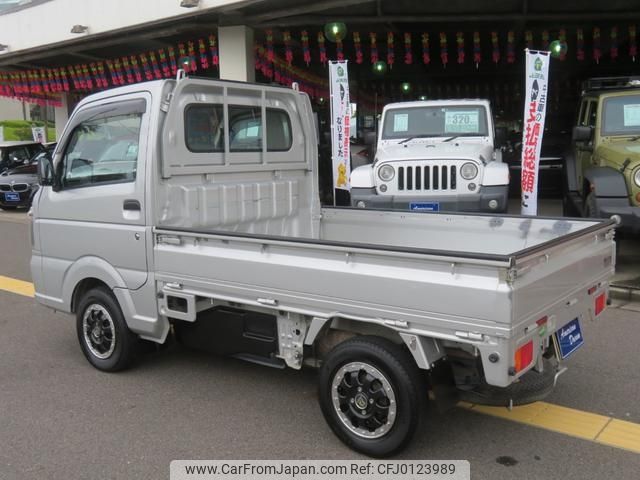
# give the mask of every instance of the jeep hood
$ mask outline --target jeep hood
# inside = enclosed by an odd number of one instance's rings
[[[384,144],[377,149],[376,158],[378,162],[387,162],[413,160],[427,160],[432,159],[439,160],[446,159],[457,160],[470,159],[480,162],[480,154],[487,162],[493,160],[493,147],[488,141],[464,141],[456,142],[455,140],[450,142],[434,141],[414,141],[403,144],[394,143],[392,144]]]
[[[640,141],[617,141],[614,142],[603,144],[598,147],[596,154],[601,157],[606,159],[611,163],[616,164],[621,166],[627,158],[631,160],[630,166],[637,165],[640,161]]]

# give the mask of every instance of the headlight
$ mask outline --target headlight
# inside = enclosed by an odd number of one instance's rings
[[[477,167],[474,163],[468,162],[464,164],[463,164],[460,171],[461,176],[466,180],[470,180],[474,179],[477,175],[478,173],[478,169]]]
[[[394,178],[395,174],[395,171],[393,167],[389,165],[383,165],[378,171],[378,175],[381,180],[386,182],[390,181]]]
[[[634,177],[634,181],[636,185],[636,186],[640,187],[640,168],[636,170],[633,179]]]

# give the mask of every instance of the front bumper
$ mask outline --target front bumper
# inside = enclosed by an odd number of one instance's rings
[[[624,198],[618,199],[607,199],[605,204],[601,204],[603,199],[598,198],[598,212],[600,217],[609,218],[614,215],[618,215],[621,219],[621,223],[617,228],[618,230],[635,234],[640,233],[640,206],[630,206],[628,199]]]
[[[411,210],[411,203],[438,203],[440,212],[475,212],[498,213],[506,212],[508,204],[508,184],[498,186],[483,186],[476,192],[472,194],[448,195],[440,195],[434,194],[409,196],[379,195],[374,188],[351,188],[351,206],[356,207],[374,209],[386,209]],[[496,208],[490,208],[489,203],[494,199],[497,203]]]

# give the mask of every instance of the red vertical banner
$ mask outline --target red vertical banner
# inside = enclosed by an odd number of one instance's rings
[[[289,65],[291,65],[293,61],[293,55],[291,41],[291,34],[289,30],[285,30],[283,33],[283,41],[285,48],[285,59]]]
[[[578,61],[584,61],[585,57],[584,42],[584,34],[582,28],[578,28],[576,31],[576,57]]]
[[[193,41],[188,41],[187,43],[188,49],[188,53],[191,71],[196,72],[197,68],[195,49],[195,45]],[[157,67],[157,61],[154,65],[154,74]],[[153,63],[155,61],[155,54],[151,58]],[[161,78],[157,75],[156,73],[156,78]]]
[[[480,64],[482,59],[480,39],[480,34],[478,31],[474,31],[473,36],[473,42],[474,62],[477,68],[479,68],[479,62]]]
[[[267,59],[271,64],[274,60],[273,39],[273,30],[269,29],[265,31],[266,37]]]
[[[212,65],[216,67],[219,65],[219,56],[217,43],[217,39],[215,35],[211,34],[209,37],[209,48],[211,57]],[[172,49],[170,46],[169,53],[171,57]],[[173,65],[172,68],[173,70]]]
[[[304,29],[301,33],[301,39],[303,54],[303,59],[306,65],[309,66],[311,61],[311,56],[309,44],[309,39],[308,32]]]
[[[431,62],[430,53],[429,34],[425,32],[422,35],[421,41],[422,45],[422,56],[423,64],[427,65]]]
[[[405,52],[404,57],[404,63],[409,65],[413,63],[412,45],[412,41],[411,34],[412,33],[406,32],[404,34],[404,48]]]
[[[171,71],[171,75],[176,75],[177,69],[178,69],[177,62],[174,49],[172,45],[167,48],[168,53]],[[215,66],[218,63],[214,63]]]
[[[393,65],[395,60],[394,41],[394,36],[393,32],[389,31],[387,34],[387,64],[388,64],[391,69]]]
[[[124,56],[123,58],[122,56],[122,64],[125,71],[126,77],[126,81],[130,84],[135,83],[135,79],[132,67],[128,57]]]
[[[324,65],[327,63],[327,58],[324,33],[320,31],[319,31],[317,35],[318,46],[319,50],[319,56],[321,64]]]
[[[205,70],[209,68],[209,60],[207,55],[207,51],[204,39],[198,39],[198,45],[200,64],[201,68]],[[163,49],[159,51],[160,62],[163,73],[163,76],[167,77],[169,72],[168,64],[166,61],[166,56]],[[166,70],[163,63],[163,62],[163,57],[166,65]]]
[[[559,30],[558,39],[560,43],[561,47],[559,55],[559,60],[564,61],[566,58],[567,49],[566,46],[567,42],[566,35],[566,31],[564,28]]]
[[[508,31],[507,36],[507,63],[512,64],[515,62],[515,36],[514,31]]]
[[[93,83],[89,70],[88,65],[84,64],[81,66],[85,84],[85,87],[90,90],[93,89]]]
[[[378,62],[379,56],[378,57],[377,40],[377,35],[374,31],[369,33],[370,41],[370,55],[371,63],[374,64]]]
[[[445,69],[448,62],[448,53],[447,40],[446,33],[442,32],[441,31],[439,35],[440,43],[440,55],[441,61]]]
[[[498,33],[496,31],[492,31],[491,33],[492,53],[492,58],[493,62],[497,64],[500,60],[500,56],[499,41]]]
[[[464,37],[464,33],[462,32],[457,32],[456,34],[457,56],[457,63],[459,64],[463,64],[465,60]]]
[[[342,37],[340,33],[339,33],[337,34],[336,35],[336,57],[338,61],[340,61],[344,60],[343,42]]]
[[[168,59],[166,53],[164,49],[160,49],[158,52],[162,74],[164,78],[167,78],[172,76],[170,67]],[[208,61],[207,64],[208,66]]]
[[[353,37],[355,54],[356,58],[356,64],[362,64],[363,62],[363,54],[361,42],[360,33],[358,32],[353,32]]]
[[[612,60],[613,60],[617,59],[618,55],[618,27],[614,25],[611,29],[610,34],[610,55]]]
[[[593,27],[593,58],[598,65],[602,55],[601,48],[600,30],[599,27]]]

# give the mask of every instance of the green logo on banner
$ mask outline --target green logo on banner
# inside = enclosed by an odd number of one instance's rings
[[[340,66],[338,66],[337,71],[338,76],[340,77],[344,76],[344,69]]]
[[[542,67],[542,61],[539,56],[535,60],[534,65],[534,69],[537,71],[541,71]]]

